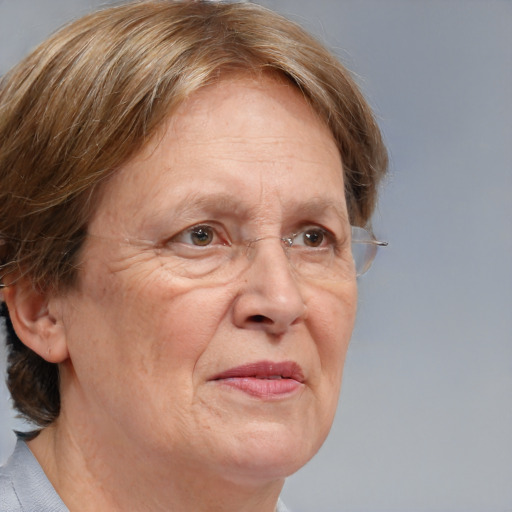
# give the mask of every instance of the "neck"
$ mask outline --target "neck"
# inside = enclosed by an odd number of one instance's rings
[[[193,510],[197,512],[274,512],[284,480],[260,481],[244,478],[230,478],[210,469],[185,461],[179,456],[174,457],[170,454],[158,455],[143,453],[136,447],[128,445],[118,438],[113,442],[96,435],[86,436],[82,430],[67,429],[65,418],[61,416],[54,425],[43,430],[29,445],[53,486],[70,511],[92,512],[97,510],[150,512]]]

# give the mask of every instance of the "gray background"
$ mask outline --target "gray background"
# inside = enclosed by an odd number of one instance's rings
[[[507,0],[264,0],[260,2],[295,18],[325,41],[355,73],[378,116],[391,154],[391,169],[374,222],[378,234],[392,244],[380,254],[370,274],[361,279],[359,318],[347,360],[340,408],[328,442],[308,466],[289,479],[284,492],[285,502],[296,512],[361,511],[512,512],[512,41],[512,3]],[[0,75],[60,23],[105,2],[85,0],[0,0]],[[5,459],[14,444],[10,430],[14,424],[5,387],[0,390],[0,459]]]

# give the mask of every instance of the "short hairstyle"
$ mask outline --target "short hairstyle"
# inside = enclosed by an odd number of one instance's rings
[[[269,10],[251,3],[229,3],[202,1],[145,0],[127,3],[92,13],[66,26],[43,43],[4,77],[0,84],[0,279],[8,286],[9,276],[24,275],[39,290],[51,293],[76,285],[78,252],[84,240],[101,184],[141,148],[151,138],[177,106],[195,91],[216,81],[225,70],[253,73],[269,72],[278,74],[296,86],[331,131],[340,151],[344,169],[345,193],[351,224],[367,225],[375,206],[378,185],[387,168],[387,154],[374,116],[347,69],[323,46],[296,24]],[[8,384],[15,406],[20,414],[40,427],[47,426],[58,417],[60,406],[58,366],[47,362],[30,350],[15,335],[6,306],[2,304],[2,313],[6,320],[9,349]]]

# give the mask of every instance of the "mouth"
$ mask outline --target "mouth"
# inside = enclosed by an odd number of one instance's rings
[[[260,362],[251,363],[229,369],[213,377],[212,381],[232,388],[258,398],[265,399],[279,399],[293,394],[301,389],[305,380],[303,372],[301,368],[297,363],[290,361],[281,362],[259,361]]]

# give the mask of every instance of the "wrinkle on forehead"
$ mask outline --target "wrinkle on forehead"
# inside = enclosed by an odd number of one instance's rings
[[[165,131],[170,130],[176,138],[192,143],[201,144],[208,141],[203,137],[212,124],[215,128],[209,132],[217,142],[221,142],[225,133],[230,144],[247,143],[247,136],[264,135],[259,137],[259,142],[273,144],[285,142],[287,138],[282,136],[283,118],[288,122],[293,118],[295,125],[294,138],[300,131],[306,141],[310,136],[310,128],[312,124],[323,131],[326,139],[333,143],[339,155],[332,133],[325,121],[306,100],[299,90],[282,77],[266,74],[259,76],[239,74],[228,76],[218,82],[197,90],[175,110],[164,127]],[[232,96],[236,96],[243,105],[244,117],[237,116],[238,135],[234,136],[232,129],[232,121],[229,116],[225,116],[226,108],[230,109]],[[201,140],[196,137],[198,127],[202,135]]]
[[[168,118],[164,132],[147,144],[141,153],[123,167],[106,186],[110,189],[106,195],[109,224],[118,216],[133,225],[140,209],[147,205],[147,217],[169,215],[173,210],[192,211],[181,204],[199,202],[198,208],[207,209],[208,195],[230,192],[237,201],[228,202],[228,197],[224,197],[224,211],[241,212],[243,201],[249,201],[245,209],[259,209],[261,220],[268,218],[271,210],[278,212],[277,204],[294,212],[300,207],[304,212],[318,197],[317,202],[340,203],[333,208],[339,218],[345,217],[343,170],[340,154],[330,130],[295,87],[272,77],[263,76],[257,80],[253,77],[230,77],[195,92]],[[295,175],[306,172],[311,176],[307,187],[297,185]]]

